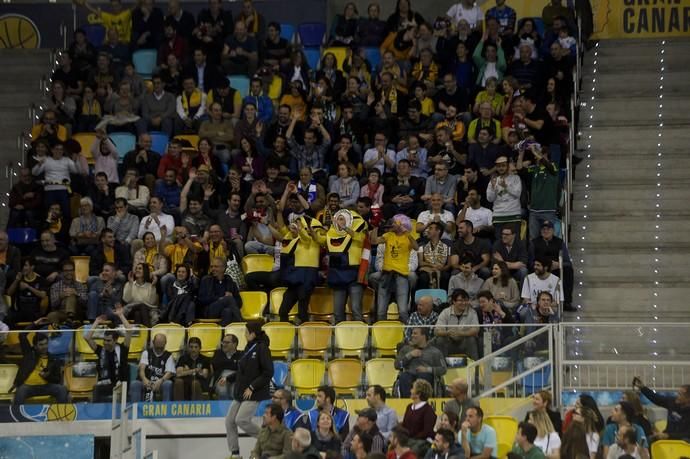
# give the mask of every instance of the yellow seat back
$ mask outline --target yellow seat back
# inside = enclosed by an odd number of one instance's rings
[[[316,321],[326,321],[330,322],[332,320],[334,312],[333,299],[333,294],[331,289],[326,287],[316,287],[313,292],[309,304],[308,311],[311,318]]]
[[[264,310],[268,302],[268,295],[262,291],[243,291],[239,293],[242,300],[241,312],[243,320],[253,320],[262,318]]]
[[[193,323],[187,330],[187,341],[193,337],[199,338],[201,341],[201,353],[206,356],[211,357],[220,344],[222,337],[222,329],[218,324],[212,323]]]
[[[271,100],[276,101],[280,99],[282,95],[283,81],[281,77],[277,75],[275,75],[272,80],[269,86],[268,91],[268,95]]]
[[[262,328],[269,338],[270,342],[269,348],[271,352],[272,357],[287,359],[294,348],[295,326],[288,322],[270,322],[265,324]]]
[[[87,376],[75,375],[75,370],[79,371],[79,367],[85,364],[85,361],[77,364],[70,364],[65,367],[64,372],[64,382],[67,389],[69,391],[73,398],[90,398],[92,392],[97,382],[97,375],[94,370],[92,376]],[[88,364],[92,366],[95,371],[95,361]]]
[[[681,440],[659,440],[651,444],[651,457],[654,459],[677,459],[683,457],[690,457],[690,444]]]
[[[327,324],[323,322],[304,322],[298,329],[298,342],[304,356],[324,356],[331,344],[332,328]]]
[[[337,66],[338,70],[343,70],[343,65],[347,58],[348,48],[344,47],[331,47],[325,49],[322,54],[322,58],[328,53],[332,53],[335,57],[337,62]]]
[[[367,323],[356,321],[343,321],[336,325],[334,332],[336,349],[343,357],[348,356],[354,356],[361,357],[366,347],[369,331]]]
[[[290,369],[292,384],[298,395],[307,393],[312,394],[322,383],[325,372],[325,364],[323,360],[315,359],[298,359],[291,363]]]
[[[96,360],[96,356],[94,352],[88,344],[85,339],[86,334],[89,333],[91,326],[89,325],[87,326],[83,326],[78,328],[74,338],[75,340],[76,351],[81,355],[81,359],[89,361]],[[102,338],[93,338],[96,342],[102,345]]]
[[[13,385],[16,375],[18,371],[18,366],[14,364],[0,364],[0,400],[10,400],[13,398],[14,394],[9,393],[9,392]]]
[[[149,338],[149,330],[137,325],[138,326],[133,327],[132,332],[130,343],[129,353],[128,357],[131,361],[131,359],[136,359],[138,360],[141,354],[146,348]]]
[[[90,256],[72,256],[71,259],[75,265],[75,278],[78,282],[85,283],[87,282],[89,275],[89,270]]]
[[[518,421],[512,417],[506,416],[486,416],[483,421],[483,422],[492,427],[493,427],[496,432],[497,443],[498,445],[497,457],[505,457],[511,450],[518,428]]]
[[[404,329],[403,325],[399,322],[395,321],[386,320],[376,322],[372,327],[372,345],[379,355],[384,356],[395,356],[397,352],[397,345],[403,341]]]
[[[388,394],[392,394],[393,388],[398,376],[399,371],[395,367],[395,360],[391,358],[376,358],[366,361],[366,374],[367,386],[378,385],[382,386]]]
[[[349,394],[355,396],[359,390],[362,380],[362,362],[358,359],[335,359],[329,362],[327,369],[329,384],[333,387],[337,394]]]
[[[248,274],[254,272],[271,272],[273,268],[274,263],[274,259],[271,255],[261,254],[246,254],[242,259],[242,269],[245,274]]]
[[[181,134],[175,136],[174,139],[181,140],[185,140],[189,142],[191,146],[192,149],[196,150],[200,138],[198,135],[194,134]],[[186,147],[184,148],[188,148],[190,147]]]
[[[86,158],[89,165],[95,165],[95,160],[91,151],[92,145],[96,142],[97,138],[95,133],[79,133],[72,135],[72,140],[76,141],[80,144],[81,148],[81,154]]]

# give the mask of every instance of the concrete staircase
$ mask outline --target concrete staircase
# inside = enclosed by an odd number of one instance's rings
[[[49,73],[52,66],[50,60],[50,51],[46,49],[33,50],[13,49],[1,49],[0,54],[0,86],[2,90],[0,94],[0,153],[0,192],[2,196],[9,191],[9,183],[5,173],[5,165],[21,160],[17,147],[17,138],[21,131],[28,131],[32,125],[28,115],[28,107],[32,102],[39,103],[41,99],[40,80],[43,76]],[[8,216],[6,207],[0,207],[0,227],[4,228]]]
[[[690,322],[688,303],[690,295],[690,158],[687,153],[690,140],[690,40],[662,40],[627,41],[603,41],[586,55],[583,71],[581,98],[580,143],[585,159],[577,168],[575,176],[571,244],[576,280],[574,303],[581,306],[579,312],[566,315],[566,320],[588,322]],[[584,336],[581,350],[590,359],[610,359],[617,342],[624,349],[632,334],[620,328],[618,336]],[[690,350],[688,334],[675,329],[662,337],[678,359],[681,348],[686,357]],[[631,353],[649,356],[648,347],[631,348]]]

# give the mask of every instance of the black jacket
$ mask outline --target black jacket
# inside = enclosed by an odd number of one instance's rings
[[[19,368],[13,384],[13,388],[17,388],[23,384],[35,368],[40,358],[40,356],[28,341],[28,333],[19,333],[20,346],[22,351],[23,357],[19,365]],[[48,354],[48,366],[47,364],[48,374],[47,381],[52,384],[62,384],[62,361]],[[37,330],[38,326],[31,324],[26,330]]]
[[[126,277],[132,268],[132,261],[129,250],[123,245],[119,241],[115,241],[114,254],[114,262],[118,269],[122,271]],[[106,259],[103,249],[103,244],[99,243],[97,250],[91,255],[89,265],[89,275],[94,276],[98,276],[102,270],[103,265],[106,263]]]
[[[690,407],[686,406],[682,406],[677,403],[675,397],[668,397],[659,395],[652,390],[646,387],[642,387],[641,391],[653,404],[668,409],[667,426],[664,433],[668,434],[670,439],[686,439],[690,438]]]
[[[235,385],[234,400],[243,400],[243,393],[248,388],[253,389],[250,401],[260,401],[267,400],[271,397],[270,392],[270,382],[274,374],[273,364],[269,347],[269,337],[262,333],[261,335],[256,337],[254,341],[248,343],[238,363],[238,368],[237,379]]]

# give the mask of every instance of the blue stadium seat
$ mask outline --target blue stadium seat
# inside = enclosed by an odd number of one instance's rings
[[[258,417],[263,416],[264,413],[266,408],[267,407],[272,403],[272,399],[267,399],[269,400],[264,400],[259,403],[254,414]]]
[[[369,62],[372,68],[372,73],[374,73],[379,66],[381,62],[381,56],[380,49],[376,47],[364,47],[364,53],[365,59]]]
[[[243,75],[229,75],[228,79],[232,88],[233,88],[239,92],[242,98],[246,97],[249,93],[250,81],[248,77]]]
[[[101,24],[88,24],[81,27],[84,31],[88,41],[90,43],[96,48],[100,47],[103,43],[106,35],[106,31],[105,27]]]
[[[295,26],[291,24],[285,23],[281,23],[280,25],[281,29],[280,36],[285,39],[290,43],[292,43],[294,39],[295,30]]]
[[[522,383],[524,396],[528,396],[532,394],[541,390],[550,384],[550,364],[541,369],[522,378]]]
[[[35,228],[8,228],[7,232],[9,241],[12,244],[17,244],[17,245],[34,243],[37,239],[37,234]]]
[[[157,50],[143,49],[134,52],[132,55],[132,60],[136,71],[143,79],[150,79],[156,66],[157,56]]]
[[[134,150],[136,146],[136,138],[133,134],[124,132],[117,132],[109,134],[110,140],[114,143],[118,152],[119,157],[122,158],[130,151]]]
[[[152,145],[151,149],[155,152],[161,155],[165,154],[168,144],[169,140],[167,134],[163,132],[153,131],[148,133],[150,134],[152,141]]]
[[[302,46],[307,47],[321,47],[326,31],[326,25],[323,23],[303,23],[298,26],[298,32]]]
[[[315,71],[319,67],[320,59],[320,48],[304,48],[303,51],[306,60],[308,64],[310,69]]]
[[[278,361],[273,362],[274,369],[274,373],[272,379],[275,388],[284,388],[286,383],[289,371],[289,367],[286,362]]]

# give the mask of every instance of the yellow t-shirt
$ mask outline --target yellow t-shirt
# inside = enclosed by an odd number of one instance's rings
[[[189,249],[185,246],[178,244],[170,244],[165,249],[165,254],[170,258],[171,264],[174,267],[184,263],[185,257]],[[194,243],[194,245],[201,249],[201,245],[198,243]]]
[[[435,110],[434,105],[434,103],[432,99],[428,97],[425,97],[421,102],[422,109],[421,111],[422,115],[429,116],[433,114]]]
[[[23,384],[30,385],[41,385],[48,384],[48,381],[43,378],[40,374],[48,365],[48,356],[40,358],[36,366],[27,378]]]
[[[120,41],[126,44],[130,42],[131,38],[132,26],[131,10],[127,9],[118,13],[100,12],[101,19],[103,26],[107,29],[113,28],[117,30]]]
[[[104,253],[106,261],[106,262],[110,263],[114,263],[115,262],[114,249],[112,248],[108,248],[104,247]]]
[[[393,271],[406,276],[409,274],[410,241],[408,234],[398,235],[392,232],[388,232],[383,235],[386,244],[383,261],[383,271]]]

